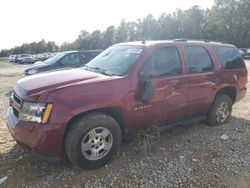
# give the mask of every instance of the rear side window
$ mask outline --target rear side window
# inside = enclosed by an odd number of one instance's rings
[[[143,68],[143,73],[149,77],[153,77],[172,76],[176,76],[182,74],[182,69],[181,62],[179,56],[179,54],[177,48],[173,47],[165,47],[157,49],[148,57],[148,58],[145,62]]]
[[[189,71],[191,74],[200,73],[209,72],[213,70],[213,64],[209,55],[206,49],[202,47],[194,46],[187,46],[189,47],[185,47],[185,54],[187,58],[188,61]]]
[[[99,53],[95,52],[85,52],[87,53],[83,53],[85,57],[86,56],[88,58],[92,58],[96,57]]]
[[[232,69],[245,68],[244,61],[241,54],[240,53],[237,49],[232,47],[228,47],[214,46],[213,48],[215,52],[215,53],[219,59],[219,60],[221,64],[224,69]]]

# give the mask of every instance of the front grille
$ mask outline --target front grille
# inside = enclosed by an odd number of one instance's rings
[[[22,102],[22,100],[14,94],[13,96],[14,102],[18,104],[20,106]]]
[[[10,103],[13,109],[13,113],[16,118],[19,118],[19,110],[21,106],[22,102],[22,99],[19,97],[14,93],[13,94],[10,100]]]
[[[15,107],[11,107],[13,108],[13,113],[17,119],[19,116],[19,112],[16,108],[15,110]]]

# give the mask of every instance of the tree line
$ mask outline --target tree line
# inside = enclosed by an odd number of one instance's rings
[[[81,31],[77,39],[71,43],[67,42],[63,43],[61,46],[57,46],[54,42],[46,42],[43,40],[39,42],[34,42],[29,44],[25,44],[8,50],[2,50],[0,53],[0,57],[11,55],[11,54],[53,52],[58,51],[77,50],[104,49],[113,44],[122,42],[140,40],[160,40],[181,38],[196,39],[202,39],[218,41],[232,43],[239,47],[250,47],[250,0],[214,0],[214,5],[209,9],[204,10],[198,6],[194,6],[186,10],[178,9],[172,13],[167,14],[163,13],[157,18],[150,14],[143,18],[132,22],[128,22],[123,19],[118,27],[110,26],[104,31],[96,30],[91,33],[85,30]]]

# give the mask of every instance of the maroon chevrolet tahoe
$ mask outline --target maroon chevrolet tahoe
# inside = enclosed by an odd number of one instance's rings
[[[131,42],[114,45],[108,48],[82,68],[40,74],[27,77],[19,80],[10,99],[10,105],[7,112],[7,124],[10,132],[21,146],[37,156],[52,161],[57,161],[65,153],[72,163],[83,168],[94,168],[108,163],[117,151],[122,140],[135,130],[152,126],[157,126],[163,130],[173,125],[205,120],[212,126],[219,125],[227,121],[231,113],[233,104],[241,99],[246,95],[247,71],[245,64],[237,48],[233,45],[206,41],[172,40],[170,41],[149,41]]]

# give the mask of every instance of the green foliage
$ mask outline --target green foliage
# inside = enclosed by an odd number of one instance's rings
[[[212,9],[206,11],[206,13],[204,17],[206,26],[206,30],[208,34],[207,38],[212,39],[229,42],[241,47],[249,47],[250,45],[250,0],[215,0],[215,3]]]
[[[48,52],[55,52],[59,50],[59,47],[54,43],[56,42],[50,42],[50,41],[46,43],[43,39],[42,41],[35,43],[37,42],[35,42],[28,44],[24,44],[18,47],[15,47],[9,50],[7,50],[5,49],[0,52],[0,57],[4,57],[8,56],[12,54],[23,54],[27,53],[30,54],[34,54]]]
[[[110,26],[110,28],[109,26],[103,34],[103,42],[102,40],[103,44],[103,47],[106,48],[113,44],[114,44],[115,40],[115,38],[116,30],[114,26]]]
[[[150,14],[145,17],[134,22],[127,22],[123,19],[117,28],[110,26],[103,32],[99,30],[90,33],[85,30],[81,31],[77,39],[71,43],[64,43],[59,47],[53,42],[46,42],[43,40],[37,43],[26,44],[9,50],[3,50],[0,52],[0,56],[7,56],[11,54],[30,53],[38,53],[50,51],[50,52],[57,51],[77,50],[100,49],[104,49],[113,44],[122,42],[140,40],[144,39],[149,40],[159,40],[180,38],[199,39],[205,39],[222,41],[234,44],[240,47],[250,47],[250,0],[215,0],[212,9],[202,10],[199,6],[194,6],[186,10],[177,10],[171,14],[167,14],[163,13],[159,18],[155,18]]]

